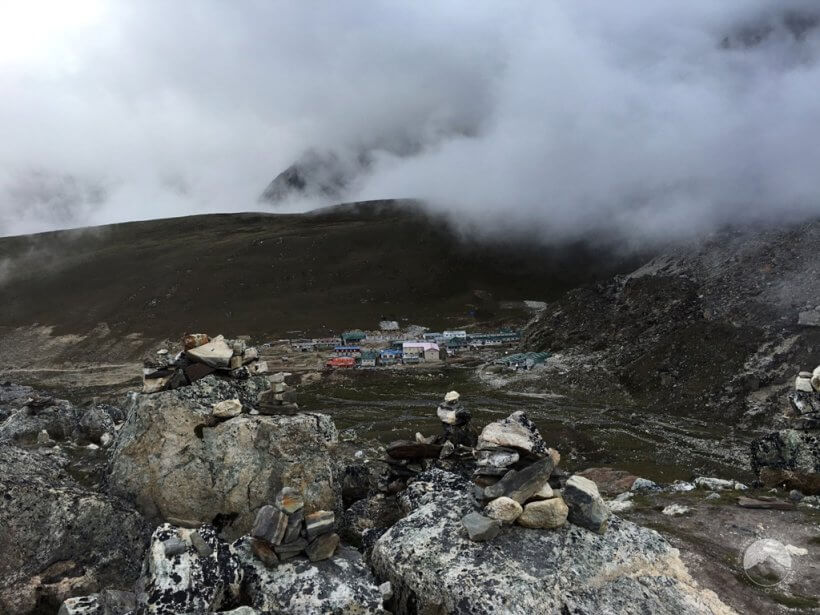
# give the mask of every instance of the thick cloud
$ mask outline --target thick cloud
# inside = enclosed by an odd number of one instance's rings
[[[266,209],[257,199],[271,178],[309,150],[330,151],[348,167],[362,170],[344,186],[344,199],[419,197],[469,229],[538,235],[548,241],[604,233],[634,243],[684,236],[733,221],[797,219],[820,213],[820,108],[815,102],[820,76],[820,9],[814,0],[790,1],[739,0],[523,2],[444,1],[432,3],[362,2],[222,2],[215,0],[115,2],[85,0],[69,15],[50,14],[63,3],[41,0],[8,11],[0,31],[0,105],[0,234],[204,212]],[[284,203],[285,211],[327,204],[326,195]]]

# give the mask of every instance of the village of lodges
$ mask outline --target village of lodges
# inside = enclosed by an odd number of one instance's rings
[[[329,351],[330,357],[324,365],[329,368],[372,367],[437,363],[466,351],[487,347],[511,345],[521,340],[520,332],[511,330],[483,333],[469,333],[464,330],[430,332],[420,326],[412,326],[400,333],[394,321],[381,322],[381,330],[375,331],[349,330],[336,337],[288,340],[294,350],[305,352]]]

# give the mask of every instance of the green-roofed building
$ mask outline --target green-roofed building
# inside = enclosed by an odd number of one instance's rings
[[[365,332],[358,330],[353,330],[342,333],[341,337],[342,345],[354,345],[358,344],[367,337]]]

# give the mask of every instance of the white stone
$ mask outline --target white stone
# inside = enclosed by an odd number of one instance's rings
[[[225,342],[224,337],[220,335],[215,338],[206,344],[186,351],[186,355],[193,360],[200,362],[215,368],[228,366],[233,355],[233,349]]]
[[[695,485],[698,487],[715,491],[720,490],[731,490],[736,489],[736,483],[735,481],[709,477],[699,477],[694,480]]]
[[[547,481],[532,497],[531,495],[531,500],[542,500],[551,499],[556,497],[554,491]]]
[[[103,448],[107,448],[112,444],[114,440],[114,436],[109,432],[104,432],[100,438],[100,443]]]
[[[813,392],[812,379],[807,377],[798,375],[795,380],[795,390],[798,391],[809,392],[809,393]]]
[[[612,513],[623,512],[632,509],[634,505],[633,502],[626,500],[618,501],[620,500],[613,500],[605,502]]]
[[[255,360],[259,358],[258,350],[254,347],[250,347],[245,350],[243,354],[243,363],[248,363]]]
[[[446,394],[444,398],[445,402],[453,402],[457,401],[460,397],[460,394],[456,391],[451,391]]]
[[[786,545],[786,550],[792,555],[799,556],[808,555],[808,549],[798,547],[790,544]]]
[[[670,516],[678,516],[686,514],[690,511],[689,507],[677,504],[672,504],[667,506],[662,510],[662,514]]]
[[[811,380],[811,384],[816,391],[820,392],[820,365],[814,369]]]
[[[511,524],[522,514],[523,509],[521,504],[510,498],[502,496],[493,500],[486,505],[485,510],[485,514],[492,519],[502,521],[502,523]]]
[[[165,389],[165,388],[170,381],[172,376],[157,378],[149,379],[145,379],[142,392],[145,394],[150,394],[159,392]]]
[[[231,399],[229,400],[225,400],[213,405],[212,414],[217,417],[224,418],[229,418],[237,416],[242,413],[242,405],[240,399]]]

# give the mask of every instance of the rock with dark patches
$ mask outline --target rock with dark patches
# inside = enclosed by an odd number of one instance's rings
[[[609,509],[601,497],[594,482],[578,475],[573,475],[567,482],[562,492],[562,496],[569,509],[568,519],[572,523],[597,533],[602,534],[606,531],[608,520],[611,514]]]
[[[516,411],[506,418],[486,425],[479,436],[477,446],[479,450],[503,447],[518,449],[531,455],[540,458],[548,455],[548,448],[533,422],[529,419],[523,411]]]
[[[373,548],[371,562],[378,577],[392,584],[391,611],[396,615],[419,613],[450,613],[456,615],[554,615],[558,613],[656,613],[665,615],[728,614],[732,612],[712,592],[701,590],[689,575],[675,550],[657,533],[613,516],[607,534],[599,535],[569,524],[547,532],[508,525],[490,543],[471,542],[461,527],[461,517],[475,510],[468,480],[436,469],[421,474],[400,496],[408,515],[383,534]]]
[[[379,615],[387,614],[382,605],[382,595],[378,583],[358,552],[353,549],[340,546],[330,559],[313,563],[304,557],[298,557],[281,562],[275,569],[268,569],[251,555],[247,537],[243,537],[236,541],[232,547],[243,567],[242,593],[247,596],[252,607],[263,613],[286,613],[290,615],[347,615],[355,613]]]
[[[245,408],[252,407],[258,394],[269,387],[266,377],[256,377],[240,382],[209,376],[189,386],[152,395],[132,396],[127,419],[120,431],[111,456],[109,484],[115,494],[133,499],[151,521],[173,520],[175,524],[195,527],[219,516],[229,521],[222,526],[223,536],[234,538],[250,531],[255,515],[259,508],[274,501],[279,490],[286,486],[297,489],[309,510],[342,510],[338,484],[333,480],[336,466],[332,451],[337,442],[338,434],[330,417],[319,414],[297,414],[293,416],[260,416],[245,414],[217,423],[211,415],[211,406],[224,399],[239,399]]]
[[[345,542],[357,547],[363,547],[365,533],[370,533],[370,540],[374,540],[401,518],[403,514],[395,496],[388,496],[384,494],[377,494],[369,498],[357,501],[343,513],[339,532]]]
[[[773,433],[754,440],[751,444],[751,459],[752,469],[758,476],[765,486],[799,490],[805,494],[820,494],[820,441],[816,433],[788,429]]]
[[[487,487],[484,492],[486,498],[508,497],[516,501],[520,504],[523,504],[546,484],[554,467],[551,457],[545,457],[518,471],[512,470],[508,472],[496,483]]]
[[[102,586],[128,587],[137,579],[151,528],[134,508],[121,499],[99,493],[77,483],[68,472],[70,460],[58,449],[22,449],[9,444],[0,445],[0,587],[0,613],[28,614],[37,609],[41,612],[56,612],[65,598],[98,591]]]
[[[326,533],[317,537],[310,542],[305,549],[305,553],[312,562],[320,561],[330,558],[335,551],[339,543],[339,536],[334,533]]]
[[[204,558],[192,547],[184,552],[170,557],[165,554],[164,543],[175,536],[190,544],[190,535],[194,530],[175,527],[169,524],[163,524],[154,531],[143,566],[143,571],[137,583],[137,611],[146,615],[176,615],[180,613],[208,613],[237,606],[241,580],[241,569],[238,559],[231,551],[228,544],[219,538],[215,529],[210,526],[204,526],[196,530],[213,549],[212,554]]]
[[[504,468],[513,465],[519,461],[519,453],[513,449],[500,447],[491,449],[477,450],[475,454],[476,460],[476,464],[480,467],[488,466],[496,468]]]

